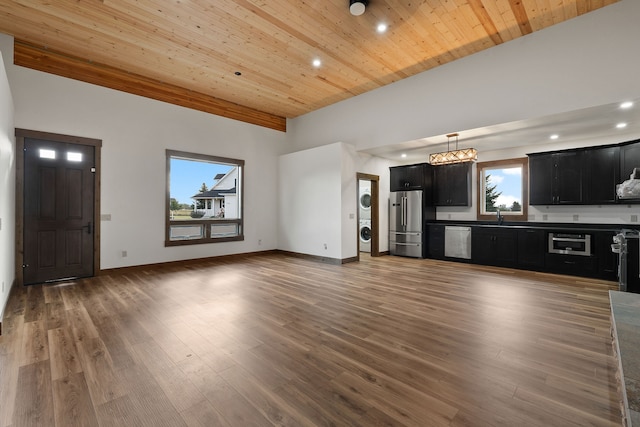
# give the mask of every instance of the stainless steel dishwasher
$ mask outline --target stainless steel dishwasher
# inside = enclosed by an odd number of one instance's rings
[[[471,259],[471,227],[457,226],[445,226],[445,247],[444,251],[446,257],[466,259]]]

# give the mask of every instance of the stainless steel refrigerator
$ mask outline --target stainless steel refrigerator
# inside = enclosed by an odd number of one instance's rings
[[[389,206],[390,234],[389,238],[390,252],[393,255],[398,255],[410,257],[424,257],[423,244],[423,229],[424,225],[423,216],[423,190],[391,192]]]

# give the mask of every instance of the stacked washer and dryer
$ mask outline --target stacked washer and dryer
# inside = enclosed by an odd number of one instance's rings
[[[359,227],[360,249],[361,252],[371,252],[371,182],[360,180],[359,183],[359,220],[360,222]]]

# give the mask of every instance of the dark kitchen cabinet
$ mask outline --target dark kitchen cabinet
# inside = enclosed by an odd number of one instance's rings
[[[583,191],[583,151],[570,151],[564,152],[533,154],[529,155],[529,205],[580,204],[584,204]]]
[[[425,175],[430,173],[430,165],[426,164],[417,164],[415,165],[400,166],[394,167],[390,167],[390,191],[396,191],[419,190],[423,189],[425,182]]]
[[[593,250],[598,262],[598,276],[604,279],[615,281],[617,280],[618,271],[618,254],[612,252],[611,245],[613,242],[613,236],[617,233],[613,231],[599,231],[593,234]]]
[[[544,230],[536,229],[517,229],[517,263],[520,268],[529,268],[535,270],[543,268],[544,264],[546,250],[547,234]]]
[[[471,251],[473,262],[486,265],[505,266],[515,266],[517,259],[517,237],[516,230],[507,228],[489,227],[473,227],[472,232],[472,251]]]
[[[627,258],[627,292],[640,293],[640,265],[638,261],[639,259],[639,239],[628,239],[627,244],[628,251]]]
[[[640,140],[625,143],[620,145],[620,175],[618,184],[620,184],[627,180],[629,180],[631,175],[636,168],[640,170]],[[640,198],[635,197],[631,198],[628,196],[617,200],[621,203],[630,204],[636,204],[640,203]]]
[[[472,162],[466,162],[457,164],[434,166],[435,176],[435,206],[470,206],[471,190],[471,174]]]
[[[444,249],[445,229],[445,225],[440,225],[430,224],[427,226],[428,234],[427,232],[428,246],[428,257],[436,259],[444,259]]]
[[[620,183],[620,146],[608,146],[606,147],[595,147],[587,149],[583,152],[584,164],[583,179],[585,184],[584,203],[596,205],[601,204],[611,204],[616,203],[616,185]]]
[[[628,180],[634,168],[640,169],[640,140],[627,143],[620,146],[620,182]]]
[[[543,154],[545,155],[529,155],[529,205],[549,205],[554,203],[554,163],[552,155]]]
[[[545,271],[561,274],[590,277],[594,277],[597,260],[595,256],[585,256],[571,255],[547,253],[545,256]]]

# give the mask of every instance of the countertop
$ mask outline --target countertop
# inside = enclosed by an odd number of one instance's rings
[[[576,223],[559,223],[537,222],[516,222],[506,221],[499,225],[497,221],[465,221],[440,220],[428,222],[428,225],[461,226],[467,226],[491,228],[531,229],[554,230],[564,231],[571,230],[578,230],[587,232],[608,231],[616,233],[623,229],[628,230],[640,230],[640,223],[636,225],[628,224],[598,224]]]
[[[614,336],[620,371],[620,379],[624,383],[623,398],[623,403],[628,426],[640,427],[640,294],[615,291],[609,291],[612,316],[612,330]]]

